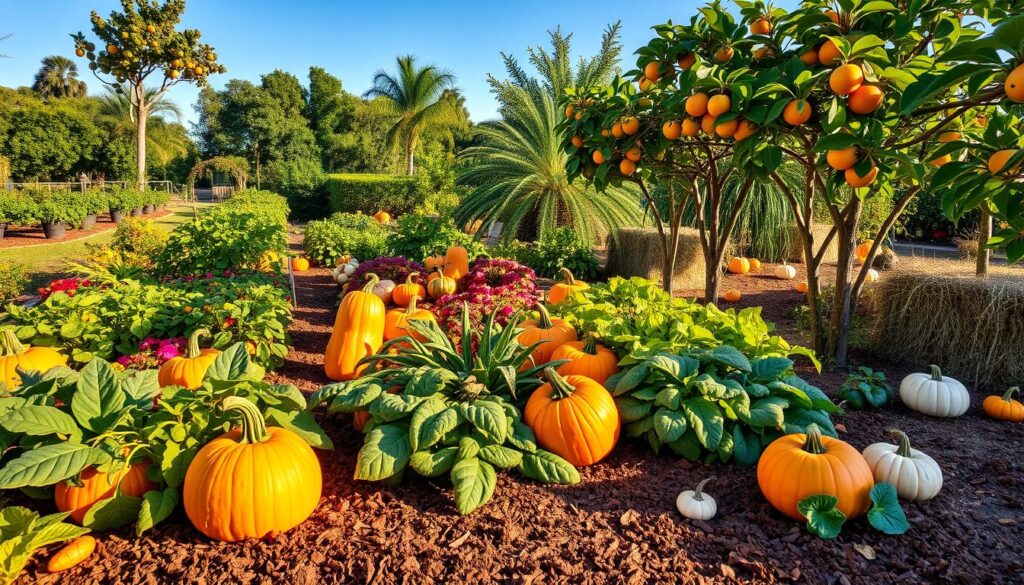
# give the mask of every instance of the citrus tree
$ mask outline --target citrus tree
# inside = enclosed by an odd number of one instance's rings
[[[226,72],[225,66],[219,64],[213,47],[200,42],[201,32],[193,29],[178,30],[186,0],[168,0],[162,4],[156,0],[121,0],[123,12],[113,11],[106,20],[95,11],[91,13],[92,30],[100,45],[87,39],[83,33],[72,34],[76,56],[88,58],[88,67],[100,81],[115,90],[127,93],[136,130],[136,177],[138,188],[144,189],[146,184],[146,130],[149,113],[154,104],[174,85],[183,82],[206,86],[209,75]],[[147,91],[146,81],[159,75],[155,91]]]

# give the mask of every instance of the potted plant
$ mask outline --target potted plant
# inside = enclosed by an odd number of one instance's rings
[[[95,228],[98,213],[108,209],[108,198],[106,193],[98,189],[90,189],[79,195],[80,198],[86,211],[86,215],[82,222],[81,229],[87,231]]]
[[[143,214],[150,214],[156,211],[157,196],[157,192],[151,190],[147,190],[141,193],[142,198],[141,199],[143,204],[142,211]]]
[[[86,208],[83,201],[69,191],[59,191],[42,195],[38,200],[36,215],[42,226],[46,238],[59,240],[64,238],[68,224],[74,227],[80,226],[86,214]]]
[[[111,220],[115,223],[120,224],[123,220],[126,214],[132,212],[138,205],[138,193],[132,189],[117,188],[108,195],[108,207],[110,212]]]
[[[28,225],[34,222],[36,213],[36,203],[31,197],[21,192],[0,190],[0,239],[3,239],[6,229],[8,225]]]

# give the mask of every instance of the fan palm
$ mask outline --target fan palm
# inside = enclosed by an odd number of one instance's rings
[[[77,78],[78,74],[77,65],[68,58],[57,55],[44,57],[40,70],[36,74],[32,88],[45,98],[56,98],[79,97],[85,96],[87,89],[86,84]]]
[[[409,55],[397,57],[398,73],[393,75],[381,70],[376,73],[373,80],[373,87],[363,95],[368,98],[379,98],[374,102],[384,115],[394,118],[394,122],[386,136],[389,147],[394,151],[404,144],[408,175],[414,175],[414,155],[419,138],[425,130],[432,127],[457,126],[464,122],[463,111],[458,102],[458,94],[451,90],[455,80],[454,74],[431,65],[417,68],[415,56]]]
[[[605,231],[614,234],[617,227],[638,223],[640,216],[639,193],[633,186],[611,187],[599,193],[582,181],[569,181],[566,171],[567,155],[563,148],[565,136],[558,128],[561,117],[558,112],[557,101],[569,87],[587,88],[608,82],[615,71],[621,47],[617,39],[620,25],[616,23],[606,28],[599,53],[592,58],[581,58],[574,70],[571,60],[571,35],[563,35],[559,29],[550,33],[554,52],[529,48],[529,58],[540,77],[531,76],[512,56],[502,54],[509,79],[501,81],[489,75],[489,84],[498,101],[502,120],[484,123],[476,128],[482,144],[465,150],[458,182],[473,187],[455,212],[456,220],[464,226],[481,219],[484,229],[501,222],[500,239],[509,240],[521,234],[543,234],[561,225],[572,225],[585,243],[591,243]]]
[[[160,164],[166,178],[166,167],[175,157],[187,155],[191,142],[186,132],[180,123],[166,121],[163,115],[168,115],[177,121],[181,119],[182,113],[181,108],[164,94],[157,96],[158,92],[152,88],[144,88],[144,99],[151,103],[147,120],[146,146]],[[126,92],[113,90],[100,97],[100,114],[112,122],[116,133],[128,140],[135,140],[136,110]]]
[[[106,94],[99,97],[101,114],[115,120],[128,121],[134,127],[136,116],[136,110],[126,92],[119,88],[115,90],[108,90]],[[153,101],[158,94],[158,90],[154,88],[144,88],[143,92],[144,98],[150,105],[148,114],[159,116],[167,114],[174,117],[179,122],[183,114],[181,108],[168,98],[166,94],[162,94]]]

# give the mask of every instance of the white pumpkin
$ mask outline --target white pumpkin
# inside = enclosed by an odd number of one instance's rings
[[[353,274],[355,271],[357,267],[355,265],[351,264],[347,264],[343,267],[342,271],[343,269],[344,274],[349,275]]]
[[[703,486],[713,478],[707,478],[698,483],[694,490],[688,490],[684,491],[677,496],[676,505],[680,513],[687,518],[699,520],[708,520],[714,517],[717,512],[717,504],[713,497],[703,493]]]
[[[395,282],[391,280],[386,279],[378,282],[376,286],[373,288],[373,292],[386,304],[391,303],[393,291],[396,286]]]
[[[939,367],[931,364],[931,374],[919,373],[911,374],[904,378],[900,386],[900,398],[908,408],[926,415],[941,417],[956,417],[966,413],[970,403],[970,396],[963,384],[952,378],[943,376]]]
[[[791,280],[796,277],[797,272],[796,268],[790,265],[784,263],[784,264],[777,266],[774,271],[774,276],[778,279],[787,280]]]
[[[880,276],[877,270],[873,268],[867,270],[867,274],[865,278],[865,282],[869,283],[873,283],[878,281]]]
[[[875,481],[879,483],[886,482],[895,485],[898,496],[910,501],[924,501],[935,497],[941,489],[943,482],[943,477],[941,469],[935,460],[926,454],[911,447],[907,435],[898,429],[889,431],[899,444],[875,443],[864,449],[863,456],[872,470]]]

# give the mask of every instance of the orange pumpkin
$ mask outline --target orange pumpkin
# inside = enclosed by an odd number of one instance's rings
[[[390,340],[408,335],[421,341],[425,340],[422,336],[413,332],[407,327],[410,320],[436,321],[433,313],[428,310],[417,308],[417,298],[414,296],[407,304],[406,308],[397,308],[388,311],[385,316],[384,335],[384,340]]]
[[[362,433],[370,419],[370,415],[368,409],[362,409],[354,411],[353,415],[353,426],[358,432]]]
[[[431,298],[438,299],[447,295],[454,294],[457,288],[456,280],[450,277],[446,276],[444,272],[438,267],[435,272],[428,281],[427,290]]]
[[[806,434],[793,433],[776,439],[764,451],[757,465],[758,484],[766,499],[779,511],[794,519],[803,520],[803,515],[798,511],[797,504],[809,496],[819,494],[831,495],[839,499],[837,506],[848,518],[853,518],[866,512],[871,504],[869,493],[874,484],[873,473],[864,457],[852,446],[839,439],[822,436],[817,424],[807,424]]]
[[[736,289],[728,289],[724,294],[724,299],[728,302],[736,302],[738,301],[743,297],[740,291]]]
[[[322,476],[319,461],[309,445],[293,432],[279,427],[267,427],[263,417],[256,405],[243,397],[229,396],[222,403],[224,412],[241,414],[241,425],[206,444],[196,455],[186,473],[182,494],[186,514],[196,528],[210,538],[231,542],[287,531],[307,519],[319,503],[322,485]]]
[[[427,257],[424,261],[424,265],[429,274],[430,273],[433,274],[435,269],[439,268],[443,269],[444,265],[444,257],[440,255],[435,255]]]
[[[560,456],[575,466],[591,465],[606,457],[614,448],[620,433],[620,419],[613,397],[601,384],[584,376],[570,375],[563,378],[552,368],[547,368],[544,373],[549,381],[536,389],[530,397],[524,410],[524,421],[533,431],[540,446]]]
[[[873,244],[873,240],[865,240],[856,247],[855,252],[857,259],[860,263],[864,263],[868,255]]]
[[[67,365],[66,358],[54,349],[47,347],[25,347],[17,338],[11,329],[5,329],[0,334],[0,383],[5,383],[11,387],[20,386],[22,381],[17,371],[19,367],[25,372],[34,371],[44,372],[52,368]]]
[[[189,337],[187,346],[184,356],[178,356],[170,359],[161,366],[158,375],[158,381],[161,388],[174,385],[193,390],[200,387],[206,372],[221,353],[221,351],[213,348],[199,349],[199,338],[210,334],[209,330],[201,328],[194,331]]]
[[[461,279],[469,270],[469,260],[467,250],[461,246],[453,246],[448,248],[445,256],[444,271],[445,275],[457,281]]]
[[[553,285],[548,294],[547,299],[548,304],[553,306],[572,296],[577,291],[587,289],[590,285],[581,281],[576,281],[571,271],[563,267],[560,271],[562,275],[563,281]]]
[[[140,497],[150,490],[157,489],[157,485],[147,479],[146,472],[149,462],[141,461],[112,473],[99,472],[95,467],[90,467],[81,472],[79,486],[74,486],[63,480],[54,486],[54,497],[57,508],[62,512],[70,512],[70,519],[81,525],[89,509],[98,501],[112,497],[120,484],[121,494],[129,496]]]
[[[385,224],[390,223],[391,219],[391,215],[387,212],[383,210],[380,210],[372,216],[377,223],[381,224]]]
[[[1014,393],[1019,393],[1019,387],[1014,386],[1010,388],[1001,396],[994,395],[986,397],[983,402],[983,408],[984,412],[994,419],[1015,422],[1019,422],[1024,421],[1024,404],[1017,400],[1012,398]]]
[[[291,259],[291,267],[294,272],[304,272],[308,270],[310,266],[309,260],[303,257],[296,257]]]
[[[747,274],[750,270],[750,264],[747,258],[741,257],[734,257],[729,260],[728,267],[728,272],[736,274]]]
[[[358,376],[366,366],[357,364],[364,358],[375,353],[383,343],[385,308],[384,302],[372,291],[380,279],[374,274],[368,274],[369,280],[362,290],[355,290],[345,295],[338,310],[331,337],[325,351],[325,371],[330,380],[341,381],[350,380]]]
[[[395,287],[392,292],[392,300],[394,304],[400,307],[406,307],[413,298],[421,301],[426,298],[426,291],[423,285],[418,283],[419,277],[419,272],[413,272],[407,278],[404,283]]]
[[[549,362],[553,353],[560,345],[577,340],[577,335],[573,326],[559,318],[552,318],[544,305],[539,303],[537,307],[539,318],[524,321],[521,326],[523,330],[517,338],[521,345],[528,347],[540,341],[538,346],[532,350],[531,355],[534,365],[539,365]]]
[[[805,280],[804,282],[799,282],[794,286],[797,292],[806,294],[809,288],[808,284]]]
[[[761,270],[762,265],[760,260],[755,258],[750,258],[752,259],[748,259],[750,270],[752,272],[756,272]]]
[[[603,385],[608,378],[620,371],[619,360],[616,354],[610,349],[597,343],[594,335],[588,335],[584,341],[568,342],[556,348],[551,357],[552,361],[568,360],[568,363],[558,366],[556,370],[562,376],[578,375],[587,377]]]

